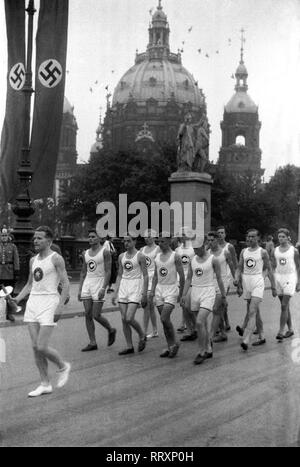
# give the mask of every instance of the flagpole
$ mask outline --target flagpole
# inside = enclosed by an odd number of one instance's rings
[[[26,11],[28,16],[27,41],[25,83],[22,90],[24,94],[25,103],[24,114],[24,122],[23,145],[21,153],[21,158],[18,172],[20,184],[20,190],[12,209],[16,217],[13,232],[19,252],[20,258],[20,276],[17,288],[18,290],[26,282],[28,274],[29,261],[31,253],[33,231],[30,217],[34,214],[35,210],[30,197],[29,188],[33,172],[31,168],[30,155],[30,130],[31,98],[34,91],[32,87],[32,61],[33,39],[33,19],[36,11],[34,5],[34,0],[29,0]]]

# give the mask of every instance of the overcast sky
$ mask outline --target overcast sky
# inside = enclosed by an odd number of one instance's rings
[[[221,141],[220,122],[223,116],[223,108],[234,93],[235,80],[231,76],[238,66],[240,54],[240,29],[244,27],[246,39],[244,58],[248,73],[249,94],[259,107],[259,117],[262,123],[260,135],[260,146],[262,150],[262,167],[266,169],[266,179],[275,172],[276,167],[289,163],[299,164],[300,138],[300,0],[162,0],[162,6],[168,17],[171,31],[170,38],[171,51],[184,48],[182,56],[183,64],[192,74],[206,95],[209,121],[211,126],[210,159],[217,162]],[[95,132],[99,121],[100,107],[103,116],[106,108],[105,87],[108,83],[112,93],[120,78],[134,63],[136,49],[145,52],[148,41],[148,28],[151,18],[149,10],[157,6],[158,0],[70,0],[66,95],[71,103],[79,126],[77,145],[79,160],[88,160],[91,146],[95,140]],[[6,39],[3,0],[0,7],[0,126],[3,122],[6,91]]]

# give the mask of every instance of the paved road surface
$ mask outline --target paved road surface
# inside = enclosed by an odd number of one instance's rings
[[[0,329],[0,333],[7,346],[7,364],[0,364],[1,379],[0,386],[0,447],[11,446],[97,446],[114,447],[147,446],[154,447],[233,446],[300,446],[300,346],[293,348],[300,334],[300,294],[294,297],[292,304],[296,331],[295,338],[278,345],[275,339],[279,317],[279,302],[267,291],[262,310],[266,331],[267,343],[264,347],[253,348],[246,354],[240,350],[238,334],[234,331],[229,332],[229,343],[215,344],[214,358],[197,367],[191,364],[197,351],[196,342],[182,343],[177,359],[160,359],[159,354],[165,345],[160,325],[160,337],[149,341],[144,353],[120,357],[117,352],[125,346],[119,312],[108,312],[106,316],[118,330],[117,340],[113,347],[107,348],[107,333],[98,326],[97,335],[99,351],[83,355],[80,350],[87,342],[84,319],[80,317],[62,320],[55,333],[53,344],[72,364],[73,368],[68,386],[48,396],[32,400],[26,397],[28,392],[37,386],[38,380],[26,327],[22,326],[11,326]],[[244,312],[244,302],[232,295],[229,299],[232,328],[241,323]],[[180,321],[180,310],[175,309],[174,320],[178,328]],[[136,315],[140,321],[143,313],[140,309]],[[52,377],[55,382],[55,369],[51,366]]]

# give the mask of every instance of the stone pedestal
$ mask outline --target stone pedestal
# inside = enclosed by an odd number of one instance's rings
[[[171,203],[176,202],[176,201],[181,203],[183,212],[187,210],[184,207],[184,203],[193,203],[192,228],[196,229],[196,204],[201,202],[204,204],[203,209],[204,224],[201,229],[205,234],[211,229],[211,191],[212,179],[210,175],[206,173],[188,172],[174,172],[169,179],[171,194]],[[187,225],[184,219],[183,220],[183,225]],[[197,232],[200,234],[203,232]]]

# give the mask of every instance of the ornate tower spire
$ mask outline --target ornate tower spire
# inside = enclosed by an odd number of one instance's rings
[[[244,36],[245,31],[243,28],[240,30],[241,34],[241,39],[240,60],[239,65],[238,67],[235,74],[236,79],[236,83],[235,90],[238,91],[242,91],[246,92],[248,88],[247,81],[248,73],[246,67],[244,63],[244,44],[246,40]]]
[[[149,27],[149,43],[147,49],[149,53],[150,58],[164,58],[168,56],[170,52],[169,37],[170,30],[166,15],[163,10],[161,3],[161,0],[159,0],[157,8],[155,12],[152,17],[152,21]]]

